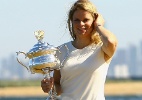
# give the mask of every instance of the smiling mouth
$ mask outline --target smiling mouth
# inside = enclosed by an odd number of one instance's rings
[[[86,29],[84,28],[78,28],[79,31],[86,31]]]

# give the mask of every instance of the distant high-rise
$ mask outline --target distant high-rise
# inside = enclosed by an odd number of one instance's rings
[[[127,59],[126,50],[124,49],[118,49],[116,52],[116,54],[112,60],[112,61],[109,68],[108,73],[108,77],[115,78],[116,74],[115,76],[116,72],[115,74],[116,70],[115,72],[116,68],[114,67],[118,66],[122,66],[126,64],[127,63]]]
[[[142,57],[142,40],[140,43],[140,54]]]
[[[125,49],[119,49],[117,52],[117,57],[118,63],[119,65],[126,64],[127,60],[127,56],[126,51]]]
[[[140,43],[140,47],[139,50],[140,48],[139,52],[139,56],[137,57],[139,57],[138,62],[138,71],[139,77],[142,77],[142,40]]]
[[[137,76],[137,72],[138,68],[137,70],[138,67],[137,60],[138,62],[137,49],[135,45],[130,45],[128,51],[128,65],[131,78],[132,77],[137,77],[138,75]]]

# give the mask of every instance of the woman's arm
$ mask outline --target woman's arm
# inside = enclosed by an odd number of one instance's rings
[[[102,42],[103,42],[102,50],[104,51],[105,55],[106,56],[104,56],[106,61],[108,61],[113,55],[116,50],[117,44],[117,40],[114,34],[105,28],[104,27],[104,20],[102,16],[100,15],[99,14],[95,24],[97,32],[100,34]]]
[[[54,74],[53,75],[54,79],[54,83],[57,94],[58,95],[60,95],[62,93],[61,84],[60,86],[60,81],[61,75],[60,74],[60,70],[54,70]]]

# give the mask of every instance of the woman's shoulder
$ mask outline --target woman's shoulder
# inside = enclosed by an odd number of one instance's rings
[[[68,49],[66,48],[70,49],[71,47],[71,41],[64,43],[58,46],[59,49]]]
[[[64,43],[58,46],[59,51],[63,51],[61,52],[66,51],[69,49],[70,49],[71,45],[71,41]]]
[[[59,48],[66,45],[67,46],[69,46],[71,43],[71,41],[69,41],[67,42],[62,44],[58,46]]]

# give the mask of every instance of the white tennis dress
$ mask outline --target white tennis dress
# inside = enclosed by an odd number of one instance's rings
[[[69,50],[69,54],[66,60],[64,61],[63,66],[60,71],[61,73],[61,78],[60,82],[63,92],[61,95],[61,100],[105,100],[104,93],[104,85],[106,77],[109,64],[105,62],[104,58],[104,54],[101,48],[102,44],[97,44],[99,45],[92,44],[82,49],[76,49],[72,44],[72,42],[65,43]],[[60,50],[62,53],[60,57],[60,59],[62,62],[64,58],[65,58],[67,50],[66,48],[62,47]]]

